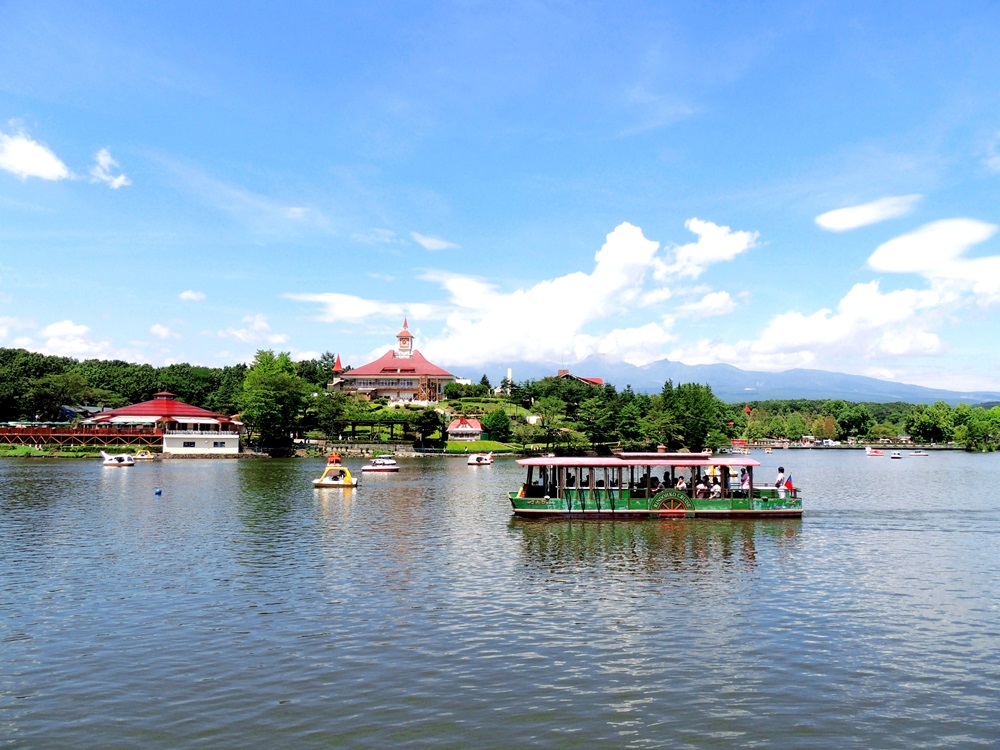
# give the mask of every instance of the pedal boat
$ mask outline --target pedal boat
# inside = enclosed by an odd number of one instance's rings
[[[109,454],[102,451],[103,466],[126,467],[134,466],[135,461],[132,455],[126,454]]]
[[[354,487],[358,485],[358,479],[352,476],[348,468],[338,464],[328,464],[325,468],[323,474],[318,478],[313,480],[313,486],[319,488],[337,488]]]
[[[361,472],[395,472],[399,470],[399,466],[395,460],[391,458],[374,458],[367,464],[362,467]]]

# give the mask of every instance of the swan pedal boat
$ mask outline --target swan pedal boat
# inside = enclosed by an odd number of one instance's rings
[[[482,453],[478,453],[470,455],[467,461],[467,465],[491,465],[494,461],[492,452],[486,454]]]
[[[104,466],[108,466],[125,467],[134,466],[135,462],[133,456],[126,454],[116,454],[112,455],[102,451],[101,453]]]
[[[328,464],[320,478],[313,480],[313,485],[318,488],[331,487],[354,487],[358,485],[358,479],[352,476],[349,469],[339,464]]]
[[[135,453],[134,458],[135,461],[152,461],[154,457],[150,451],[146,450],[140,450]]]
[[[883,451],[870,446],[866,446],[865,453],[866,451],[866,456],[875,457],[879,457],[884,455]]]

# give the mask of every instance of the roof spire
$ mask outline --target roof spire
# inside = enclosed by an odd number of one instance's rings
[[[408,324],[407,319],[408,318],[404,317],[403,329],[406,330],[408,329]]]

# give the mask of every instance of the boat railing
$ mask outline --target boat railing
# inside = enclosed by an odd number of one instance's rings
[[[189,435],[200,436],[221,436],[238,437],[239,433],[235,431],[213,430],[167,430],[163,433],[170,436],[185,436]]]

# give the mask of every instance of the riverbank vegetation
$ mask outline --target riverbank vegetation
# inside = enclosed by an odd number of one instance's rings
[[[215,368],[176,364],[158,368],[116,360],[77,360],[0,347],[0,422],[37,421],[65,422],[87,415],[66,410],[81,405],[112,408],[147,400],[160,391],[170,391],[183,401],[230,416],[237,415],[246,427],[248,444],[266,449],[288,447],[297,439],[374,443],[412,443],[440,450],[449,449],[443,433],[449,420],[459,415],[480,419],[490,441],[522,449],[569,451],[666,448],[696,450],[729,446],[734,439],[760,443],[806,439],[867,442],[893,441],[906,437],[916,444],[951,444],[971,450],[997,450],[1000,445],[1000,405],[853,403],[840,400],[771,400],[729,404],[718,399],[707,385],[665,383],[660,393],[646,394],[608,384],[597,386],[569,378],[551,378],[515,383],[505,380],[495,392],[484,375],[479,385],[446,387],[447,400],[433,407],[362,400],[326,389],[334,358],[329,352],[318,359],[294,362],[287,353],[260,350],[252,363]]]

